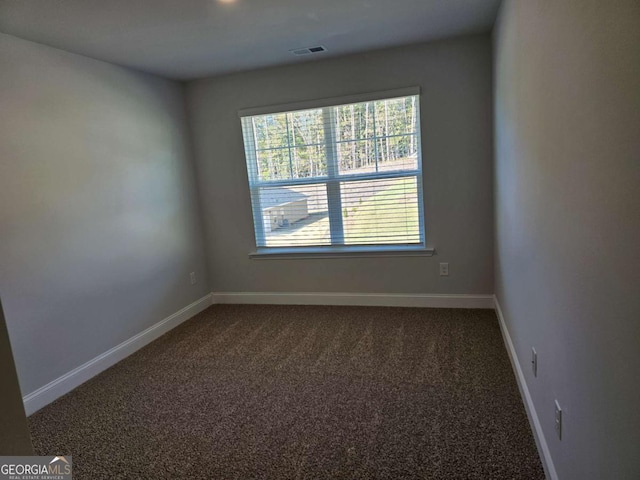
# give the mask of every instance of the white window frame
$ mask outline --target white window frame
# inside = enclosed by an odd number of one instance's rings
[[[322,109],[326,125],[333,125],[333,119],[325,117],[334,113],[332,107],[343,105],[412,96],[418,96],[416,124],[418,156],[418,168],[413,170],[401,170],[386,172],[347,174],[340,174],[333,129],[325,129],[325,141],[327,156],[327,175],[283,180],[259,180],[257,170],[246,169],[251,196],[256,250],[248,255],[253,258],[300,258],[362,256],[430,256],[435,253],[434,249],[426,247],[426,238],[423,187],[423,172],[420,117],[420,87],[405,88],[350,96],[300,102],[240,110],[238,114],[240,118],[311,109]],[[333,205],[329,210],[331,245],[323,246],[301,246],[279,247],[257,246],[266,243],[265,233],[259,197],[260,188],[326,184],[328,202],[341,202],[340,187],[342,182],[406,178],[416,177],[420,243],[404,244],[384,244],[350,245],[344,244],[343,218],[341,205]],[[249,131],[243,130],[245,152],[257,151],[251,125],[248,121],[246,127]]]

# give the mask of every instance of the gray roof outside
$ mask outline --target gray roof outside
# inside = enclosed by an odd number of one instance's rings
[[[263,210],[274,207],[281,206],[294,202],[295,202],[309,198],[304,194],[285,188],[271,188],[260,191],[260,203]]]

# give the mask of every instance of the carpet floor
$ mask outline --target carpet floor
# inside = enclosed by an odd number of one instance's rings
[[[28,418],[36,452],[41,455],[72,454],[75,479],[297,479],[301,478],[412,479],[544,479],[544,475],[494,311],[480,310],[355,307],[215,305]]]

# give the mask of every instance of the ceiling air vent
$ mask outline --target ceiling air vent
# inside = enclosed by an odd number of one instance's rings
[[[316,46],[312,47],[309,47],[297,49],[289,50],[292,54],[299,56],[317,53],[325,52],[326,48],[322,46]]]

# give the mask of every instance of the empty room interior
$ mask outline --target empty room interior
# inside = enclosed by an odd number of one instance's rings
[[[638,480],[640,473],[640,4],[637,0],[271,0],[57,0],[0,0],[0,478],[23,478],[36,463],[66,479],[331,479],[461,479]]]

